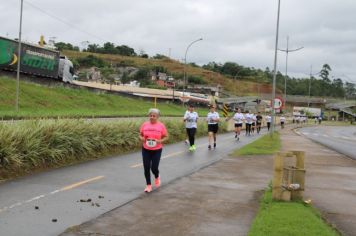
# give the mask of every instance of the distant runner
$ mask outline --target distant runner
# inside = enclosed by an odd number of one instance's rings
[[[187,146],[189,143],[189,139],[188,134],[186,131],[185,141],[184,141]],[[187,109],[185,112],[184,117],[188,114],[186,113],[189,113],[189,105]]]
[[[241,113],[241,109],[239,108],[235,108],[235,113],[233,117],[232,118],[234,120],[235,134],[235,139],[239,140],[239,135],[240,137],[241,130],[243,123],[244,119],[244,115]],[[226,119],[228,120],[231,119],[231,116],[230,118]]]
[[[164,124],[158,121],[160,113],[158,109],[153,108],[149,110],[149,120],[143,123],[140,128],[140,134],[139,138],[143,143],[142,152],[144,171],[147,187],[143,190],[148,193],[152,191],[150,171],[154,174],[155,178],[154,182],[157,189],[161,185],[161,181],[158,168],[159,166],[162,150],[162,143],[168,140],[168,133],[166,128]]]
[[[284,129],[284,125],[285,125],[286,118],[282,115],[280,118],[280,120],[281,128]]]
[[[211,149],[211,145],[212,139],[214,142],[214,148],[216,148],[216,134],[218,131],[218,123],[220,119],[219,115],[216,111],[216,109],[214,105],[213,105],[211,106],[210,107],[210,112],[207,114],[207,118],[206,118],[208,125],[208,139],[209,143],[208,147],[209,151]]]
[[[252,123],[253,121],[252,122],[253,115],[248,112],[250,111],[247,111],[245,115],[245,119],[246,131],[246,136],[250,136]]]
[[[259,134],[261,129],[262,121],[263,117],[261,115],[259,111],[256,117],[256,122],[257,130],[257,134]]]
[[[269,131],[272,119],[270,115],[266,115],[265,119],[266,119],[267,126],[268,130]]]
[[[254,135],[254,133],[256,125],[256,119],[257,121],[256,116],[256,115],[252,113],[252,128],[251,126],[252,129],[251,130]]]
[[[196,150],[195,141],[195,136],[197,128],[197,121],[199,117],[197,112],[194,111],[194,107],[193,104],[190,104],[188,108],[188,112],[186,112],[183,119],[185,123],[186,130],[189,140],[190,148],[189,146],[189,151],[193,151]]]

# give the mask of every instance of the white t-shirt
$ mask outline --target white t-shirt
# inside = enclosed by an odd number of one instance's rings
[[[280,117],[280,122],[285,122],[286,118],[283,116]]]
[[[185,124],[186,128],[197,128],[197,121],[199,117],[197,112],[193,111],[194,112],[187,111],[184,116]]]
[[[244,119],[245,119],[244,115],[241,113],[235,113],[233,119],[235,122],[235,124],[242,124]]]
[[[253,122],[253,114],[247,113],[245,116],[246,123],[248,124],[252,124]]]
[[[216,124],[219,122],[213,120],[219,119],[219,114],[216,112],[209,112],[207,115],[206,121],[207,119],[208,124]]]
[[[272,120],[271,116],[268,115],[265,117],[266,121],[266,122],[271,123],[271,118]]]

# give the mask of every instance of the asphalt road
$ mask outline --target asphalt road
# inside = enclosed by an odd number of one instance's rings
[[[42,236],[58,235],[69,227],[80,224],[142,196],[145,183],[142,166],[141,152],[137,152],[126,155],[111,157],[37,174],[0,184],[0,235],[13,236]],[[160,166],[161,176],[163,185],[178,178],[188,175],[221,159],[236,149],[256,139],[262,135],[257,135],[249,137],[242,136],[239,142],[234,139],[232,133],[218,135],[217,146],[216,150],[207,151],[207,137],[196,140],[197,150],[193,153],[189,153],[183,142],[165,146],[162,155],[162,160]],[[90,198],[91,202],[79,202]],[[262,133],[267,132],[263,129]]]
[[[338,152],[348,156],[356,160],[356,126],[315,126],[313,127],[308,127],[300,129],[298,132],[302,134],[310,139],[315,141],[328,147]]]

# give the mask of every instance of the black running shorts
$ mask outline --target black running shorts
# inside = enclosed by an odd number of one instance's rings
[[[242,127],[242,123],[235,123],[235,128],[240,127]]]
[[[217,133],[218,131],[218,124],[208,124],[208,132],[210,132]]]

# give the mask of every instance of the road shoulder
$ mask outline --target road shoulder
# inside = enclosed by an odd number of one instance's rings
[[[344,235],[356,235],[356,162],[348,157],[330,149],[307,138],[288,130],[281,131],[282,139],[282,151],[295,150],[300,150],[305,151],[305,163],[306,173],[305,186],[306,190],[304,194],[304,199],[311,199],[314,206],[320,210],[323,216],[328,222],[334,226]]]
[[[149,235],[218,235],[222,233],[226,235],[246,235],[258,210],[260,197],[272,177],[272,156],[252,156],[248,157],[232,158],[228,157],[189,176],[184,177],[149,194],[144,194],[139,198],[121,207],[115,209],[91,221],[67,230],[63,235]]]

